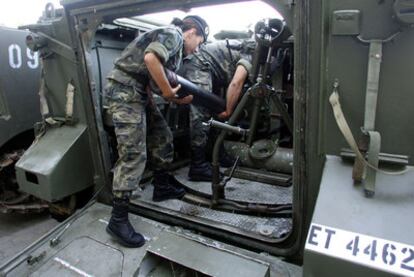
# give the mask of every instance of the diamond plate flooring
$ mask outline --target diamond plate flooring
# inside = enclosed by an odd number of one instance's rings
[[[225,190],[226,198],[230,200],[252,202],[252,203],[271,204],[288,204],[292,203],[292,186],[288,187],[284,187],[265,184],[258,182],[240,179],[236,178],[232,178],[227,184]],[[187,175],[188,171],[188,167],[184,167],[174,172],[176,179],[186,186],[194,190],[211,195],[211,182],[195,182],[189,181]]]
[[[168,209],[194,218],[206,220],[213,223],[217,223],[218,226],[223,224],[235,228],[244,233],[269,239],[275,239],[283,237],[290,231],[292,224],[292,218],[264,217],[233,213],[229,212],[214,210],[192,204],[179,200],[169,200],[157,203],[151,201],[153,189],[152,185],[147,184],[139,194],[138,200],[155,205],[161,208]],[[292,188],[280,187],[234,178],[226,185],[226,196],[228,199],[252,202],[256,202],[264,204],[287,204],[292,203]],[[175,176],[180,182],[194,190],[209,194],[211,194],[211,184],[208,182],[191,182],[187,180],[187,176],[188,168],[183,168],[175,172]]]

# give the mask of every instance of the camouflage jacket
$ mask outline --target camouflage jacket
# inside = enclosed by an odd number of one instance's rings
[[[145,94],[145,87],[149,82],[153,83],[145,63],[144,60],[145,53],[151,52],[157,55],[163,65],[167,68],[173,71],[177,71],[182,63],[183,39],[181,30],[173,26],[157,28],[134,39],[124,50],[119,58],[115,60],[115,67],[106,78],[128,86],[132,86]]]
[[[209,91],[220,89],[226,89],[232,78],[238,65],[244,66],[250,74],[252,56],[255,46],[255,42],[252,40],[238,40],[232,39],[230,40],[223,40],[212,42],[202,46],[197,53],[184,57],[183,67],[180,69],[179,74],[196,84]]]

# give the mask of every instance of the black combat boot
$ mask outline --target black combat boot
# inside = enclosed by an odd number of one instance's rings
[[[153,198],[152,198],[154,202],[158,202],[170,199],[180,199],[185,195],[185,191],[184,188],[179,187],[174,183],[171,182],[171,176],[165,172],[158,171],[154,172],[154,178],[153,183],[154,189],[153,194]]]
[[[108,224],[105,230],[122,245],[128,247],[135,248],[143,246],[145,242],[145,240],[143,236],[135,231],[128,218],[128,210],[129,198],[125,196],[121,198],[114,197],[113,201],[113,205],[112,214]]]
[[[189,172],[188,174],[189,180],[194,181],[211,181],[212,179],[212,168],[211,164],[207,161],[206,162],[205,153],[205,148],[203,147],[193,147],[192,149],[191,158],[191,162]]]

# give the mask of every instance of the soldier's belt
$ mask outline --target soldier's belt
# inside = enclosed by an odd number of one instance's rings
[[[176,87],[179,83],[181,85],[181,89],[177,93],[180,98],[184,97],[188,95],[193,95],[193,99],[192,104],[202,106],[210,110],[215,113],[220,113],[225,111],[226,105],[225,101],[221,98],[212,93],[209,92],[199,87],[193,83],[182,77],[167,69],[166,70],[166,75],[169,82],[172,87]]]

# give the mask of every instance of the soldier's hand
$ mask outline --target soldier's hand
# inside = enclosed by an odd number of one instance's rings
[[[177,93],[181,86],[179,83],[178,86],[174,88],[172,88],[171,93],[168,98],[166,97],[164,97],[168,100],[173,102],[177,104],[189,104],[192,102],[193,98],[192,94],[182,98],[177,98]]]
[[[223,112],[219,114],[218,113],[218,118],[222,119],[226,119],[231,116],[230,115],[227,111],[225,111]]]
[[[188,95],[188,96],[181,98],[178,99],[178,98],[172,100],[172,102],[182,105],[183,104],[189,104],[191,103],[193,99],[193,95]]]
[[[169,91],[165,91],[167,92],[163,91],[162,94],[162,95],[166,100],[171,101],[177,98],[177,94],[178,90],[182,87],[181,86],[179,83],[178,86],[174,88],[170,88],[172,89]]]
[[[178,91],[181,89],[181,84],[178,84],[177,87],[173,88],[172,89],[172,93],[174,94],[174,98],[178,97],[176,96]]]

